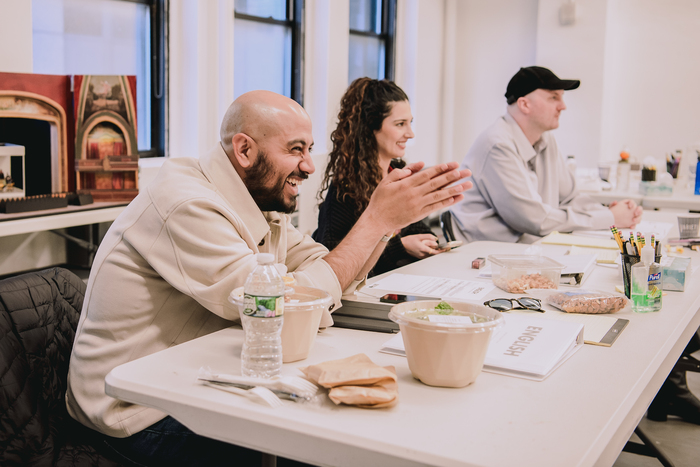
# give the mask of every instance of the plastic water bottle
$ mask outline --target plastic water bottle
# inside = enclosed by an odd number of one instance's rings
[[[566,160],[566,164],[569,171],[575,176],[576,176],[577,166],[576,160],[574,155],[568,155]]]
[[[245,339],[241,356],[242,368],[242,375],[256,377],[268,378],[279,374],[281,369],[283,356],[282,352],[281,333],[283,322],[285,283],[274,264],[274,255],[269,253],[261,253],[256,256],[258,264],[248,277],[244,285],[244,309],[241,319],[245,335]]]

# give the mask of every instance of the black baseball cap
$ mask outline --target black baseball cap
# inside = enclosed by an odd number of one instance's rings
[[[508,84],[505,96],[509,105],[517,101],[517,99],[524,96],[537,89],[556,90],[572,90],[578,88],[580,84],[580,80],[563,80],[559,78],[550,70],[546,68],[537,66],[522,67],[511,79]]]

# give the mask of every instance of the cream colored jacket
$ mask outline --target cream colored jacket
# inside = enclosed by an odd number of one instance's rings
[[[66,400],[70,415],[85,425],[110,436],[127,437],[166,417],[162,412],[117,400],[105,395],[105,376],[116,366],[227,327],[239,315],[226,299],[233,289],[242,285],[256,264],[254,253],[273,252],[277,262],[285,264],[299,284],[324,289],[330,293],[338,306],[342,290],[333,270],[323,259],[329,250],[293,228],[287,215],[260,211],[221,147],[218,143],[210,152],[199,159],[182,158],[167,161],[151,184],[141,192],[115,221],[103,239],[91,270],[86,295],[70,362]],[[322,320],[322,327],[333,324],[329,313]]]

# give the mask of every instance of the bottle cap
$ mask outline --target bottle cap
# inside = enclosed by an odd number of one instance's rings
[[[649,244],[647,244],[642,248],[641,255],[641,261],[647,266],[654,262],[654,251]]]
[[[259,253],[255,256],[257,256],[257,260],[258,264],[270,264],[274,263],[274,254],[270,253]]]

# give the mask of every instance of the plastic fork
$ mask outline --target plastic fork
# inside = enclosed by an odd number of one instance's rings
[[[238,375],[220,374],[211,372],[209,368],[201,367],[199,374],[199,379],[203,380],[214,381],[225,383],[235,383],[253,386],[257,386],[294,393],[306,397],[312,397],[318,392],[319,388],[317,385],[303,378],[295,376],[276,376],[265,379]]]
[[[273,408],[276,407],[282,406],[283,404],[279,397],[267,388],[256,386],[250,389],[244,389],[237,387],[214,381],[203,381],[202,381],[204,385],[216,388],[228,392],[244,396],[251,400]]]

